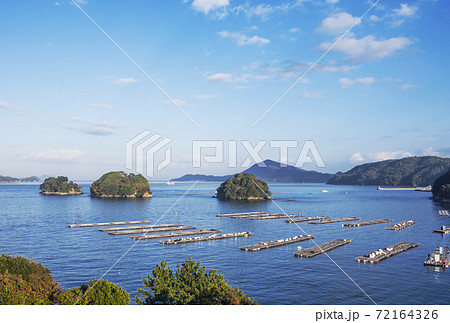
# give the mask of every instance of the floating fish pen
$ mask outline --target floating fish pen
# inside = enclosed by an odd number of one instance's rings
[[[450,248],[448,247],[437,247],[435,251],[431,256],[429,255],[427,259],[424,263],[425,266],[446,267],[450,266],[449,265],[450,257]]]
[[[371,225],[383,223],[393,222],[393,220],[389,219],[380,219],[378,220],[373,220],[369,221],[352,223],[347,223],[341,225],[344,227],[357,227]]]
[[[308,222],[310,224],[327,224],[340,222],[355,221],[360,220],[360,218],[352,217],[350,218],[341,218],[326,220],[322,220],[318,221]]]
[[[222,231],[214,229],[210,229],[208,230],[184,231],[185,232],[175,232],[159,234],[148,235],[138,236],[133,236],[132,239],[137,240],[147,240],[159,238],[166,238],[183,236],[198,235],[210,234],[219,233]]]
[[[302,217],[304,216],[299,214],[295,215],[290,215],[283,214],[279,215],[264,216],[258,217],[251,217],[250,220],[269,220],[273,219],[290,218],[297,218]]]
[[[326,216],[318,216],[316,217],[310,217],[299,219],[293,219],[283,221],[286,223],[292,223],[305,222],[317,220],[329,219],[332,217]]]
[[[122,225],[141,224],[148,224],[152,222],[150,221],[142,220],[144,221],[130,221],[116,222],[100,223],[80,224],[76,224],[68,225],[68,227],[73,228],[95,227],[102,226],[107,226]]]
[[[157,228],[172,227],[176,227],[183,226],[183,224],[160,224],[156,225],[152,225],[134,226],[119,227],[107,228],[102,228],[98,230],[102,232],[117,231],[122,231],[131,230],[144,229]]]
[[[285,245],[304,241],[309,240],[315,238],[311,235],[300,235],[292,237],[283,239],[275,240],[271,240],[267,242],[260,242],[257,244],[246,246],[240,247],[241,250],[248,251],[257,251],[281,246]]]
[[[241,237],[248,237],[253,235],[253,233],[249,231],[249,232],[228,233],[224,234],[215,234],[208,236],[191,237],[174,239],[169,239],[162,241],[160,241],[161,244],[172,245],[191,243],[216,240],[227,239]]]
[[[188,230],[192,230],[196,229],[196,227],[190,226],[180,226],[178,227],[171,227],[153,228],[145,229],[131,230],[115,231],[111,231],[107,233],[110,235],[126,235],[139,234],[143,234],[157,232],[178,231]]]
[[[358,262],[369,263],[378,263],[391,257],[408,250],[419,246],[419,243],[400,242],[394,245],[387,247],[383,249],[379,249],[370,253],[366,255],[355,258]]]
[[[319,245],[306,249],[300,251],[294,252],[295,257],[300,257],[311,258],[327,252],[345,245],[352,242],[352,239],[335,239],[335,240]]]
[[[236,213],[222,214],[218,214],[215,216],[220,217],[229,217],[243,215],[255,215],[266,214],[268,213],[264,212],[260,211],[262,212],[246,212]]]
[[[441,229],[437,230],[433,230],[433,232],[445,234],[450,233],[450,228],[448,228],[445,226],[441,226]]]
[[[393,230],[398,231],[410,226],[414,225],[416,222],[412,220],[407,220],[409,221],[404,221],[393,225],[385,228],[387,230]]]
[[[447,210],[439,210],[439,215],[442,216],[450,216],[450,212]]]

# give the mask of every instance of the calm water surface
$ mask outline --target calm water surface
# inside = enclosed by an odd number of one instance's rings
[[[74,223],[109,222],[115,221],[150,220],[154,224],[167,212],[157,224],[180,223],[203,229],[216,228],[224,232],[253,231],[253,237],[173,246],[169,247],[158,243],[159,239],[139,242],[104,278],[125,288],[134,299],[137,288],[142,287],[142,278],[164,259],[172,266],[190,256],[225,276],[233,286],[237,286],[262,304],[371,304],[370,300],[345,274],[349,276],[378,304],[450,304],[450,295],[444,292],[450,283],[450,272],[422,266],[426,256],[438,246],[449,246],[447,237],[431,232],[442,225],[450,226],[450,217],[439,216],[437,211],[443,207],[431,202],[429,193],[402,191],[377,191],[375,187],[333,186],[322,184],[269,184],[276,201],[258,201],[252,202],[220,201],[211,197],[220,183],[199,183],[172,208],[168,211],[193,183],[178,183],[171,185],[152,183],[151,187],[155,197],[147,200],[93,199],[86,194],[67,197],[38,195],[38,185],[22,185],[6,184],[0,185],[0,252],[24,255],[42,263],[51,269],[56,280],[62,283],[64,288],[70,288],[100,277],[136,242],[128,236],[112,236],[93,228],[69,229],[68,225]],[[358,228],[343,228],[340,223],[324,225],[288,224],[280,220],[255,221],[244,219],[218,218],[215,214],[249,211],[281,212],[280,208],[290,214],[303,214],[307,216],[360,217],[362,221],[389,218],[397,222],[413,219],[416,225],[397,232],[383,229],[391,224],[380,224]],[[301,245],[304,249],[315,245],[310,241],[252,253],[241,251],[240,246],[307,233],[314,235],[318,244],[338,238],[354,239],[352,243],[328,253],[339,268],[325,255],[309,259],[295,258],[292,253]],[[353,258],[401,241],[421,243],[419,247],[374,265],[357,263]],[[84,191],[89,192],[89,184],[83,184]],[[322,188],[330,191],[321,194]]]

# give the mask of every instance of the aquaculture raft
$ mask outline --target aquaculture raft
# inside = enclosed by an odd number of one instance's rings
[[[224,234],[215,234],[208,236],[191,237],[174,239],[169,239],[162,241],[160,241],[161,244],[172,245],[191,243],[206,241],[217,240],[234,238],[239,237],[248,237],[252,235],[253,235],[253,233],[249,231],[249,232],[230,233]]]
[[[256,217],[251,217],[250,220],[269,220],[273,219],[290,218],[297,218],[302,217],[304,216],[299,214],[295,215],[291,215],[282,214],[278,215],[272,215]]]
[[[137,240],[148,240],[157,238],[176,237],[181,236],[198,235],[209,234],[218,233],[222,232],[220,230],[212,229],[208,230],[204,230],[190,231],[178,232],[168,233],[158,234],[139,236],[133,236],[132,239]]]
[[[220,217],[228,217],[242,215],[251,215],[266,214],[266,212],[262,212],[262,211],[260,212],[246,212],[236,213],[222,214],[218,214],[215,216]]]
[[[427,259],[424,263],[425,266],[446,267],[450,266],[449,265],[450,257],[450,248],[448,247],[437,247],[434,253],[429,257]]]
[[[335,240],[316,246],[306,249],[300,251],[294,252],[295,257],[300,257],[311,258],[334,249],[345,245],[352,242],[352,239],[335,239]]]
[[[102,228],[98,230],[102,232],[117,231],[122,231],[131,230],[144,229],[157,228],[170,227],[174,227],[183,226],[183,224],[160,224],[156,225],[152,225],[134,226],[118,227],[106,228]]]
[[[276,240],[271,240],[267,242],[261,242],[257,244],[246,246],[240,247],[241,250],[248,251],[256,251],[277,247],[284,245],[300,242],[312,239],[314,239],[314,237],[310,235],[299,235],[289,238],[282,239]]]
[[[352,223],[347,223],[341,225],[344,227],[357,227],[371,225],[383,223],[392,222],[394,221],[390,219],[380,219],[378,220],[374,220],[362,222]]]
[[[234,215],[230,217],[233,218],[248,218],[261,217],[278,216],[284,215],[284,213],[272,213],[274,214],[266,213],[259,213],[259,214],[241,215]]]
[[[320,220],[325,219],[329,219],[332,217],[326,216],[319,216],[315,217],[309,217],[300,219],[286,220],[282,222],[289,223],[307,222],[309,221]]]
[[[145,229],[131,230],[111,231],[107,233],[110,235],[125,235],[149,233],[155,232],[176,231],[188,230],[192,230],[196,229],[196,227],[190,226],[179,226],[177,227],[169,227],[153,228]]]
[[[441,229],[437,230],[433,230],[433,232],[445,234],[450,233],[450,228],[448,228],[445,226],[441,226]]]
[[[393,230],[398,231],[410,226],[414,225],[417,222],[410,220],[402,222],[401,222],[385,228],[387,230]]]
[[[309,222],[307,223],[311,224],[327,224],[341,222],[352,221],[356,221],[361,219],[359,218],[353,217],[351,218],[339,218],[335,219],[325,220]]]
[[[439,215],[442,216],[450,216],[450,212],[447,210],[439,210]]]
[[[150,221],[142,220],[144,221],[130,221],[118,222],[100,223],[80,224],[76,224],[68,225],[68,227],[73,228],[95,227],[100,226],[107,226],[120,225],[139,224],[148,224],[152,222]]]
[[[383,249],[379,249],[370,253],[366,255],[355,258],[358,262],[369,263],[378,263],[391,257],[408,250],[419,246],[419,243],[400,242],[394,245],[387,247]]]

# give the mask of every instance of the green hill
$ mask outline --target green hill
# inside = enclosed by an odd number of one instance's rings
[[[450,203],[450,169],[449,171],[442,175],[438,178],[436,180],[433,184],[432,190],[433,198],[434,200],[443,202]]]
[[[450,158],[444,158],[429,156],[424,157],[411,157],[395,160],[389,160],[365,164],[357,166],[345,173],[338,173],[327,182],[327,184],[342,185],[365,185],[388,186],[425,186],[432,185],[437,178],[449,169],[450,165]]]
[[[222,199],[245,200],[256,200],[271,199],[271,193],[266,182],[257,178],[254,174],[246,173],[240,173],[231,177],[221,184],[217,191],[217,198]]]
[[[39,188],[42,194],[47,195],[78,195],[83,193],[81,187],[71,181],[69,182],[67,177],[61,176],[56,177],[58,178],[52,177],[48,178],[41,184]]]
[[[100,179],[96,180],[90,187],[91,197],[105,197],[144,198],[151,197],[153,196],[149,186],[148,180],[143,176],[139,174],[138,175],[132,174],[127,174],[121,171],[114,171],[103,175]]]

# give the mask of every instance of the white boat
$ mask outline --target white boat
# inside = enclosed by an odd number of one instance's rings
[[[321,191],[323,192],[322,193],[330,192],[329,191],[325,189]]]
[[[175,185],[175,183],[170,181],[166,182],[167,185]]]

